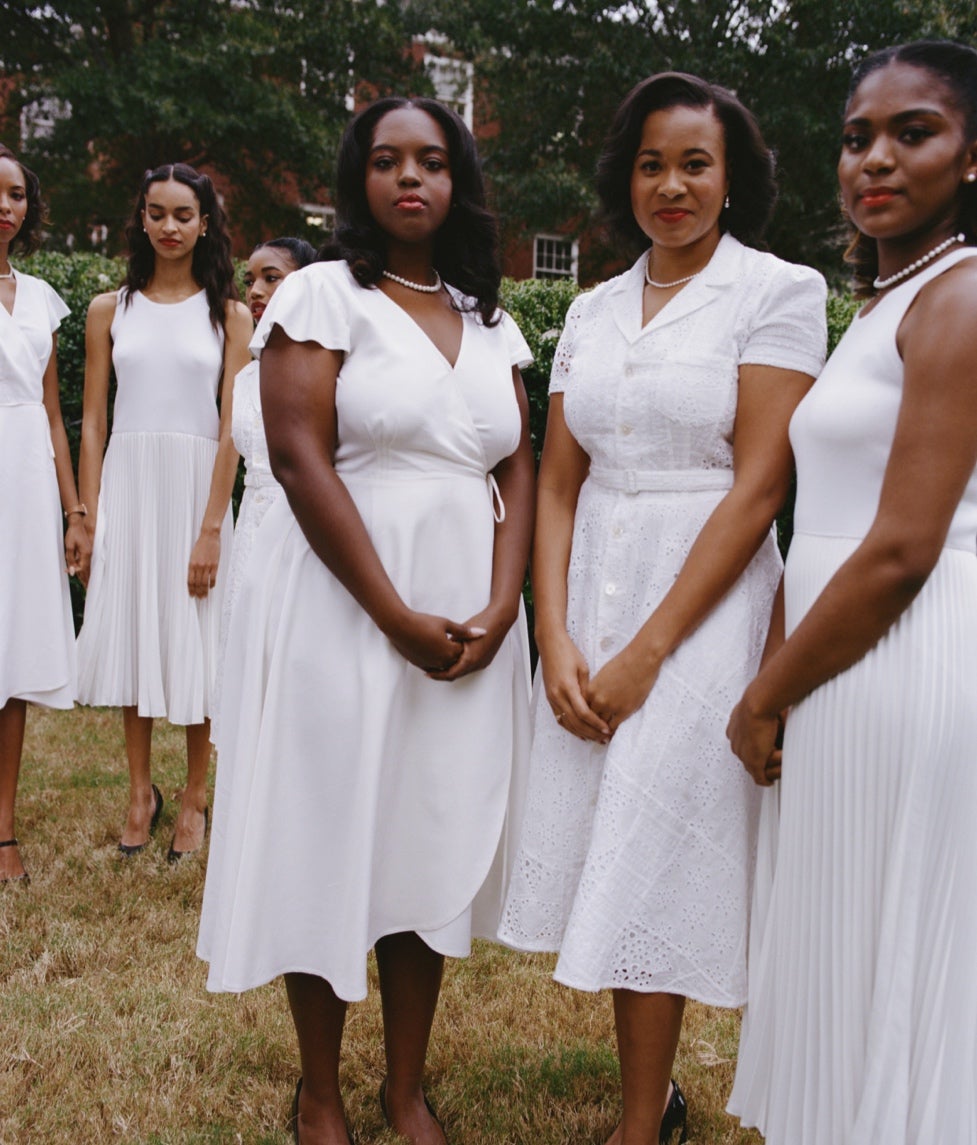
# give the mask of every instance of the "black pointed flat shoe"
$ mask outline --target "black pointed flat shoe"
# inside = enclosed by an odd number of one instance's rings
[[[149,838],[153,835],[158,824],[163,809],[164,801],[162,795],[157,786],[153,783],[152,787],[155,803],[149,829]],[[148,844],[149,839],[145,843],[132,845],[119,842],[118,847],[119,852],[126,858],[131,857],[143,851]]]
[[[684,1145],[688,1140],[688,1134],[686,1125],[687,1117],[687,1103],[676,1081],[672,1079],[672,1093],[662,1119],[659,1138],[660,1145],[672,1145],[677,1131],[679,1133],[678,1140],[679,1145]]]
[[[203,847],[188,851],[176,851],[171,843],[167,856],[167,860],[171,865],[175,865],[183,858],[197,853]],[[203,812],[204,818],[204,840],[206,840],[209,827],[209,808],[205,807]]]

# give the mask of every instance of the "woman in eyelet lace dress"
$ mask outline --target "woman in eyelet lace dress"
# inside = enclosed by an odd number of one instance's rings
[[[521,844],[508,891],[500,938],[521,949],[559,951],[555,979],[580,990],[612,989],[622,1073],[623,1116],[608,1145],[645,1145],[685,1137],[685,1102],[670,1078],[686,998],[734,1008],[746,1001],[746,950],[758,797],[724,740],[728,715],[759,662],[781,565],[772,525],[787,493],[792,467],[786,423],[824,361],[826,287],[818,274],[743,245],[758,240],[776,197],[770,155],[751,116],[729,93],[693,77],[669,72],[639,83],[619,108],[599,167],[598,190],[618,237],[643,250],[631,269],[580,297],[571,308],[556,356],[540,480],[533,571],[541,675],[537,678],[531,771]]]

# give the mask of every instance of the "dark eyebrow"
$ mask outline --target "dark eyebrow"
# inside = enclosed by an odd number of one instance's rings
[[[370,154],[380,151],[388,151],[399,152],[403,149],[394,144],[380,142],[382,143],[372,145]],[[420,148],[420,153],[425,155],[433,153],[448,154],[448,148],[440,145],[431,145]]]
[[[705,148],[701,147],[691,147],[682,152],[683,157],[686,157],[699,154],[712,158],[712,153]],[[662,154],[660,150],[652,148],[645,148],[638,151],[638,156],[646,155],[658,157]]]
[[[891,117],[893,122],[900,123],[923,116],[927,116],[943,120],[947,118],[943,111],[936,108],[924,107],[906,109]],[[870,122],[870,118],[863,116],[848,118],[843,126],[867,126]]]

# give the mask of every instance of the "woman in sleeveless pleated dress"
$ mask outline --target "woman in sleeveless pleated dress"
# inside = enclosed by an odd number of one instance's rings
[[[729,751],[723,732],[730,708],[756,670],[782,565],[771,525],[789,489],[793,465],[786,434],[789,417],[824,362],[826,285],[820,275],[745,244],[759,242],[775,200],[772,159],[753,117],[731,93],[687,74],[667,73],[644,80],[628,95],[612,123],[598,171],[598,191],[618,235],[641,254],[629,270],[574,301],[555,357],[540,480],[533,576],[541,673],[537,680],[528,799],[500,937],[521,949],[559,951],[556,980],[576,989],[613,992],[624,1109],[608,1145],[650,1145],[687,1139],[685,1101],[670,1077],[687,997],[712,1005],[738,1007],[746,1000],[746,940],[759,797]]]
[[[877,53],[857,67],[845,117],[838,170],[844,207],[856,232],[849,252],[862,296],[868,299],[790,424],[798,472],[795,532],[763,667],[732,714],[731,744],[759,785],[776,784],[765,796],[751,941],[749,995],[730,1110],[776,1145],[971,1145],[977,1144],[977,683],[977,68],[977,52],[957,44],[921,41]],[[774,748],[779,725],[786,721],[782,754]]]
[[[68,582],[69,575],[86,575],[91,557],[91,540],[84,526],[85,506],[79,502],[60,405],[57,366],[57,329],[69,310],[47,283],[12,268],[8,257],[17,248],[28,254],[38,246],[45,213],[38,178],[0,143],[0,847],[0,882],[28,882],[14,829],[14,807],[24,741],[27,702],[64,710],[73,707],[76,682],[73,621]],[[68,524],[62,537],[62,511]]]
[[[231,536],[230,499],[239,460],[231,440],[229,395],[217,412],[222,378],[233,378],[249,359],[250,316],[236,297],[225,216],[209,178],[182,164],[168,164],[146,173],[127,230],[129,253],[126,281],[119,291],[98,296],[90,305],[87,322],[84,410],[79,482],[94,530],[94,552],[79,646],[79,699],[83,704],[122,706],[130,784],[128,815],[118,848],[126,858],[144,850],[162,812],[163,796],[152,780],[150,762],[153,720],[159,716],[186,727],[188,769],[169,853],[171,862],[202,847],[207,826],[207,775],[210,756],[209,721],[217,662],[221,608]],[[111,436],[106,450],[110,374],[114,368],[117,384]]]

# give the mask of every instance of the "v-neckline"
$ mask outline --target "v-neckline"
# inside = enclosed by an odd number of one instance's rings
[[[458,363],[464,351],[466,340],[467,324],[464,319],[464,313],[458,312],[462,322],[461,337],[454,363],[451,362],[417,320],[402,306],[377,286],[376,291],[405,318],[419,333],[446,365],[452,373],[456,372]]]

